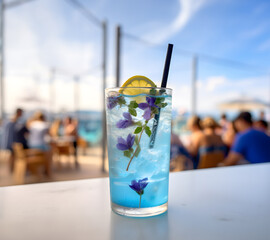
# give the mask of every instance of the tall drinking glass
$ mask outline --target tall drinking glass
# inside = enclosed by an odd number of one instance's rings
[[[121,215],[137,217],[144,217],[157,215],[167,211],[168,201],[168,191],[170,152],[171,120],[171,112],[172,90],[165,88],[132,88],[116,88],[106,89],[105,93],[106,101],[107,133],[109,165],[110,189],[111,202],[112,210]]]

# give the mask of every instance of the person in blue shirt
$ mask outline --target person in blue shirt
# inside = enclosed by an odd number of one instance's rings
[[[265,134],[264,132],[257,130],[252,127],[253,123],[251,114],[248,112],[241,112],[235,121],[235,125],[239,133],[236,137],[233,145],[227,157],[224,161],[222,165],[228,166],[236,164],[240,160],[244,159],[250,163],[259,163],[270,162],[270,137]]]

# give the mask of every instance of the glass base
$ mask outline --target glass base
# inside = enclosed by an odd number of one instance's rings
[[[149,217],[159,215],[167,211],[168,207],[168,203],[166,201],[166,203],[159,206],[146,208],[133,208],[121,206],[113,203],[111,203],[112,210],[116,213],[120,215],[131,217]]]

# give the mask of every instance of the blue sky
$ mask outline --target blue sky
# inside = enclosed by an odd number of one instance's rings
[[[105,0],[96,1],[92,0],[80,0],[89,10],[101,20],[107,19],[109,27],[108,48],[108,86],[113,86],[115,70],[115,25],[121,24],[123,32],[131,34],[155,44],[149,45],[123,37],[121,83],[129,77],[136,74],[145,75],[159,83],[161,78],[166,51],[167,42],[173,43],[175,47],[170,72],[168,86],[173,88],[174,92],[173,104],[176,109],[183,111],[190,109],[191,75],[191,66],[192,54],[182,54],[181,49],[199,54],[198,85],[198,110],[211,112],[217,110],[218,103],[243,95],[260,98],[269,102],[270,40],[270,1],[232,0],[160,0],[138,1],[117,0],[113,1]],[[77,73],[82,75],[82,83],[80,89],[80,109],[101,109],[101,100],[97,103],[96,99],[101,99],[101,73],[99,67],[101,63],[101,32],[99,28],[85,19],[80,13],[64,0],[37,0],[6,11],[6,52],[7,107],[10,112],[26,94],[36,96],[43,100],[44,107],[48,106],[48,100],[50,69],[54,67],[63,70],[57,74],[55,85],[57,91],[56,96],[55,110],[72,110],[74,106],[73,101],[73,87],[72,76]],[[248,64],[248,66],[207,59],[204,55],[214,56]]]

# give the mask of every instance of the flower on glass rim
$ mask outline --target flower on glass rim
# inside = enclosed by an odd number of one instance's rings
[[[116,124],[117,128],[126,128],[132,125],[133,123],[132,118],[130,113],[126,112],[125,113],[124,111],[123,116],[126,119],[123,119],[119,120]]]
[[[131,149],[134,143],[135,137],[135,136],[130,134],[128,135],[126,140],[123,138],[122,137],[118,137],[118,142],[116,146],[119,150],[124,151]]]
[[[118,101],[118,96],[110,96],[112,97],[108,97],[107,108],[111,110],[112,109],[117,105]]]
[[[143,178],[145,179],[138,180],[138,183],[136,180],[132,180],[131,185],[128,186],[135,191],[140,195],[142,195],[144,193],[144,189],[148,184],[148,178]]]
[[[143,110],[144,110],[144,112],[143,116],[145,120],[150,120],[151,118],[151,107],[154,107],[159,108],[157,107],[159,106],[155,105],[155,101],[156,99],[152,97],[146,97],[146,99],[147,103],[142,103],[138,104],[138,107]]]

